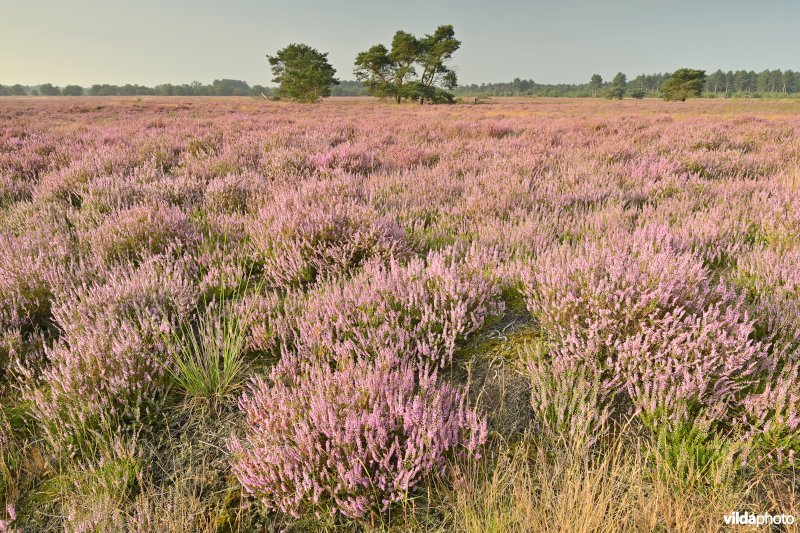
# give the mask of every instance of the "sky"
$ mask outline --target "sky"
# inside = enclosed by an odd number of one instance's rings
[[[608,79],[620,70],[631,77],[641,73],[666,72],[680,67],[760,70],[771,68],[800,70],[800,0],[426,0],[383,1],[375,0],[36,0],[0,0],[0,83],[79,85],[136,83],[150,85],[231,78],[269,86],[271,77],[265,56],[290,43],[303,42],[327,53],[340,79],[353,79],[352,64],[357,53],[376,43],[389,43],[395,31],[401,29],[419,35],[432,32],[439,24],[452,24],[463,45],[452,60],[462,84],[507,81],[517,77],[544,83],[585,82],[595,72]]]

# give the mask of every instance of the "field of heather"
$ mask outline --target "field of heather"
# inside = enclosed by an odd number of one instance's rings
[[[800,189],[800,102],[699,100],[687,102],[520,99],[448,106],[395,105],[368,99],[333,99],[307,106],[242,98],[44,98],[0,98],[0,531],[187,531],[320,530],[469,531],[718,531],[730,511],[800,515]]]

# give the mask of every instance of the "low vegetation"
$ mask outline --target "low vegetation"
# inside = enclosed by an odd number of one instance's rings
[[[0,99],[0,531],[249,531],[258,530],[515,531],[720,531],[729,512],[800,515],[796,470],[800,445],[800,214],[800,122],[790,102],[690,102],[515,101],[476,106],[389,106],[372,100],[305,105],[254,100]]]

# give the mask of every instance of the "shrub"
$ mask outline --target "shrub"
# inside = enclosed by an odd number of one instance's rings
[[[706,268],[690,254],[674,252],[634,237],[633,241],[611,244],[589,243],[574,251],[567,247],[544,255],[528,275],[523,290],[530,310],[545,331],[557,344],[553,357],[564,359],[567,366],[587,366],[601,377],[604,392],[611,399],[622,393],[616,406],[625,410],[632,408],[650,422],[666,410],[673,420],[690,418],[705,409],[714,409],[718,416],[731,420],[760,369],[768,367],[771,361],[768,346],[751,340],[755,325],[742,309],[742,301],[725,286],[715,284]]]
[[[93,255],[99,263],[110,263],[122,261],[138,261],[147,255],[163,253],[176,244],[185,244],[193,242],[196,238],[195,230],[186,216],[179,208],[171,206],[160,206],[154,207],[138,205],[107,216],[97,228],[88,232],[86,239]]]
[[[572,448],[579,449],[592,447],[608,433],[610,417],[610,410],[604,399],[599,376],[594,374],[585,366],[567,366],[568,362],[561,360],[551,361],[541,347],[537,350],[527,344],[521,354],[526,360],[526,367],[531,381],[531,405],[535,417],[534,423],[540,430],[548,432],[548,436],[566,439]]]
[[[751,395],[745,400],[746,424],[746,438],[753,441],[756,460],[762,464],[767,463],[784,467],[795,467],[800,456],[800,392],[797,385],[800,380],[800,363],[794,362],[778,368],[772,375],[768,375],[762,391]]]
[[[655,432],[650,448],[650,453],[655,475],[678,494],[700,494],[717,491],[733,485],[746,451],[739,442],[719,436],[713,429],[708,420],[700,422],[688,422],[684,421],[674,425],[664,424]]]
[[[795,341],[800,340],[800,271],[797,267],[800,262],[800,248],[796,247],[783,250],[776,250],[759,247],[741,256],[737,262],[733,277],[734,282],[743,288],[752,300],[754,312],[766,329],[765,333]]]
[[[231,440],[229,447],[233,455],[233,470],[245,492],[258,498],[267,508],[276,509],[296,517],[313,513],[319,518],[342,516],[355,519],[386,511],[391,504],[408,497],[409,493],[425,476],[442,472],[449,456],[477,452],[486,435],[486,424],[467,404],[463,392],[437,381],[436,375],[419,370],[389,347],[378,358],[359,358],[354,364],[333,370],[327,365],[306,365],[292,373],[276,373],[270,382],[257,377],[239,403],[245,414],[245,436]]]
[[[402,257],[408,254],[403,232],[395,223],[380,217],[361,202],[351,196],[342,197],[332,185],[307,186],[299,191],[289,191],[280,195],[270,204],[261,209],[258,218],[249,225],[248,232],[264,265],[265,278],[274,286],[284,289],[311,284],[319,278],[350,273],[372,257],[387,260],[393,257]]]
[[[205,190],[205,205],[208,209],[223,212],[243,212],[247,210],[248,203],[254,192],[256,177],[247,177],[239,175],[230,175],[222,177],[218,177],[211,180]]]
[[[502,312],[503,307],[497,282],[488,271],[491,267],[491,256],[474,250],[465,257],[460,257],[456,248],[441,252],[430,252],[425,260],[414,258],[404,265],[394,260],[386,264],[372,261],[352,280],[327,284],[315,291],[306,302],[298,303],[296,318],[289,317],[296,335],[294,342],[314,355],[337,354],[342,348],[346,354],[351,346],[379,346],[387,340],[407,342],[407,351],[423,360],[444,365],[452,359],[457,343],[479,328],[490,318]]]
[[[165,391],[164,375],[167,347],[161,338],[173,330],[177,321],[192,309],[196,297],[183,266],[161,257],[152,257],[139,266],[115,271],[105,282],[89,287],[77,287],[54,307],[54,316],[63,333],[58,342],[46,351],[49,366],[42,375],[42,387],[30,392],[35,418],[41,423],[54,449],[70,449],[100,420],[111,417],[134,421],[147,414],[152,405]]]

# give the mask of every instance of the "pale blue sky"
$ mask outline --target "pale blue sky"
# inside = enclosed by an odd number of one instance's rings
[[[521,76],[545,83],[586,81],[594,71],[608,77],[621,70],[631,76],[639,73],[668,71],[683,66],[711,69],[800,68],[800,0],[595,0],[492,0],[409,0],[393,2],[358,0],[337,2],[321,0],[137,0],[0,0],[0,83],[42,84],[140,83],[148,85],[232,78],[268,85],[270,78],[265,55],[290,42],[304,42],[327,52],[341,79],[352,79],[352,63],[356,53],[378,42],[388,43],[397,28],[420,34],[430,32],[439,24],[452,23],[463,44],[454,61],[462,83],[505,81]]]

